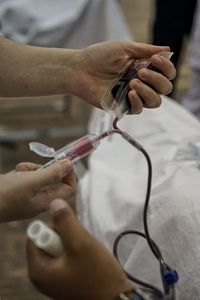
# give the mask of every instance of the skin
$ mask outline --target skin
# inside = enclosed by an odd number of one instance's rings
[[[39,166],[31,163],[22,163],[16,166],[16,170],[0,176],[0,222],[5,222],[28,218],[33,217],[47,210],[52,200],[53,200],[57,197],[61,197],[64,199],[69,201],[71,205],[73,204],[72,199],[75,193],[76,187],[76,179],[71,162],[67,160],[57,162],[57,163],[45,169],[35,171]]]
[[[27,244],[27,253],[29,277],[36,287],[40,291],[51,298],[58,300],[86,300],[90,299],[101,300],[112,300],[120,293],[129,291],[133,289],[131,284],[118,262],[105,247],[91,236],[78,221],[70,207],[62,199],[57,199],[51,203],[50,211],[53,221],[53,226],[60,236],[62,240],[65,252],[62,256],[55,258],[40,250],[29,240]]]
[[[5,97],[13,97],[38,96],[71,93],[82,98],[94,106],[100,107],[100,102],[107,89],[112,86],[114,81],[119,73],[126,70],[129,65],[136,59],[143,58],[149,58],[151,62],[160,72],[144,69],[139,70],[139,78],[130,81],[130,87],[129,98],[131,105],[131,109],[130,113],[138,113],[142,111],[143,107],[151,108],[158,107],[161,103],[161,98],[159,94],[167,94],[173,89],[170,80],[174,78],[176,74],[173,64],[167,59],[158,54],[159,52],[168,51],[169,47],[161,47],[136,43],[128,41],[114,41],[101,43],[79,50],[48,48],[29,46],[13,42],[3,37],[0,37],[0,52],[1,56],[0,65],[0,96]],[[4,175],[0,175],[0,222],[15,220],[34,216],[47,209],[52,199],[56,197],[63,197],[64,191],[70,187],[65,184],[64,174],[60,170],[62,163],[40,171],[34,172],[35,166],[30,166],[31,172],[22,172],[23,166],[17,166],[17,172],[12,172]]]
[[[127,41],[115,41],[99,43],[83,49],[77,50],[38,47],[19,44],[11,41],[3,37],[0,37],[0,51],[1,55],[0,68],[0,97],[24,97],[29,96],[62,95],[70,93],[80,97],[89,103],[100,108],[100,104],[102,97],[108,89],[112,85],[118,74],[125,70],[135,59],[142,58],[150,58],[153,65],[159,69],[160,73],[144,69],[139,71],[139,79],[130,81],[130,86],[129,99],[132,107],[130,113],[137,113],[141,112],[143,107],[150,108],[158,107],[161,103],[161,99],[159,94],[168,94],[172,89],[172,85],[170,81],[175,77],[176,73],[174,66],[167,58],[161,57],[158,53],[162,51],[169,51],[169,47],[162,47],[143,44]]]
[[[32,217],[48,209],[50,205],[55,229],[60,235],[65,249],[64,255],[55,259],[39,250],[29,241],[27,250],[28,256],[29,276],[40,291],[55,299],[86,300],[90,299],[101,300],[112,300],[118,293],[131,290],[131,285],[121,267],[112,255],[82,227],[69,206],[60,199],[53,201],[56,197],[72,196],[75,191],[75,176],[70,163],[65,161],[52,165],[46,169],[35,171],[37,167],[30,164],[18,166],[15,171],[0,176],[0,222],[8,221]],[[101,98],[113,83],[118,74],[126,70],[129,65],[136,59],[143,58],[149,58],[153,64],[160,72],[143,69],[139,71],[139,78],[131,81],[130,86],[129,98],[131,105],[131,114],[141,112],[143,107],[152,108],[160,106],[161,102],[160,94],[167,94],[171,92],[172,88],[171,80],[175,77],[176,72],[172,63],[167,59],[158,54],[163,51],[169,51],[169,47],[162,47],[147,45],[125,41],[119,41],[100,43],[81,50],[75,50],[37,47],[18,44],[0,36],[0,51],[1,55],[0,68],[0,97],[17,97],[73,94],[82,98],[89,103],[100,108]]]

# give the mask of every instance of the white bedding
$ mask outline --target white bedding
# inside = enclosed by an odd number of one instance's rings
[[[168,264],[179,272],[180,280],[178,287],[181,300],[200,299],[200,285],[199,281],[200,269],[200,123],[196,119],[180,106],[174,102],[164,98],[161,108],[154,110],[145,110],[141,115],[125,117],[118,125],[137,139],[145,148],[151,156],[153,167],[153,183],[149,214],[149,221],[150,231],[154,240],[158,243]],[[89,171],[80,184],[80,198],[78,202],[78,207],[80,218],[93,235],[103,242],[112,251],[113,242],[118,233],[125,229],[142,230],[142,213],[146,190],[147,172],[147,166],[143,155],[118,136],[114,137],[110,140],[105,140],[99,148],[90,156]],[[136,238],[130,237],[120,249],[121,258],[126,268],[135,275],[156,285],[160,284],[159,265],[150,252],[146,243]],[[107,127],[109,123],[108,116],[99,110],[94,110],[88,131],[98,133]]]

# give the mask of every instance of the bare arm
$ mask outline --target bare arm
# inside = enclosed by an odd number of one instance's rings
[[[11,41],[3,37],[0,37],[0,96],[5,97],[41,96],[47,95],[64,94],[71,91],[71,84],[72,80],[67,80],[67,78],[71,78],[75,72],[76,62],[76,53],[79,51],[73,50],[38,47],[20,44]]]
[[[169,47],[162,47],[137,43],[130,41],[115,41],[100,43],[83,49],[77,50],[39,47],[23,45],[11,41],[3,37],[0,37],[0,97],[20,97],[31,96],[62,95],[68,93],[73,94],[82,98],[94,106],[101,107],[100,103],[103,96],[121,71],[127,68],[133,60],[140,58],[150,58],[153,65],[160,71],[157,72],[149,70],[141,69],[139,73],[139,80],[133,79],[130,83],[129,101],[132,107],[130,113],[137,113],[141,112],[143,107],[150,108],[157,108],[161,103],[161,98],[159,94],[167,94],[171,92],[172,88],[171,80],[175,77],[176,73],[175,69],[172,63],[166,58],[159,56],[159,52],[164,51],[168,51]]]

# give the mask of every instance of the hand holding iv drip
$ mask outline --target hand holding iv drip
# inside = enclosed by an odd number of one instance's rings
[[[104,109],[118,120],[122,118],[128,112],[130,108],[130,104],[128,98],[128,92],[130,91],[129,84],[130,80],[138,77],[138,73],[142,68],[146,68],[158,71],[152,64],[150,59],[138,59],[128,67],[128,69],[118,77],[114,84],[106,93],[103,97],[101,103]],[[73,162],[77,161],[96,149],[100,143],[100,140],[116,132],[117,132],[115,127],[115,131],[111,130],[104,133],[99,137],[95,134],[87,135],[68,145],[56,151],[54,149],[40,143],[33,142],[29,144],[31,150],[41,156],[46,157],[53,157],[53,159],[42,167],[46,167],[51,164],[58,160],[61,160],[67,158]],[[171,52],[163,52],[158,53],[162,56],[170,59],[173,53]]]

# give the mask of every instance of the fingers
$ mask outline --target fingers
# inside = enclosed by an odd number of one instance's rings
[[[143,108],[143,107],[148,108],[156,108],[160,106],[161,104],[161,97],[157,92],[147,85],[138,79],[136,79],[131,82],[130,86],[132,90],[129,93],[129,99],[131,103],[132,108],[130,112],[131,113],[138,113],[142,112]]]
[[[172,62],[167,58],[161,55],[162,53],[161,54],[153,55],[151,58],[151,64],[155,67],[160,70],[160,72],[170,80],[173,80],[176,76],[176,70]]]
[[[64,177],[66,182],[68,178],[69,180],[69,184],[74,184],[74,172],[72,164],[69,160],[64,160],[55,163],[48,167],[37,171],[31,172],[28,173],[26,179],[26,183],[29,183],[32,187],[36,186],[35,187],[38,191],[39,189],[47,186],[51,186],[57,184],[61,182]]]
[[[34,243],[29,239],[27,241],[27,255],[28,273],[29,277],[32,282],[37,288],[37,289],[46,294],[48,294],[48,289],[50,289],[54,284],[55,276],[58,276],[59,272],[62,268],[63,262],[63,256],[54,258],[45,252],[36,247]]]
[[[133,59],[140,58],[149,58],[153,55],[160,52],[165,51],[170,51],[170,48],[167,46],[161,46],[149,45],[141,43],[132,42],[132,43],[126,41],[123,43],[130,43],[125,46],[125,44],[124,44],[125,48],[125,49],[129,49],[130,53],[130,57],[135,58]]]
[[[46,268],[46,266],[51,258],[51,256],[43,251],[42,251],[38,248],[35,245],[29,238],[27,241],[27,252],[28,264],[28,268],[30,271],[31,269],[33,273],[36,267],[39,272],[38,268],[41,268],[41,270]]]
[[[77,184],[76,174],[73,168],[73,166],[71,170],[69,169],[65,176],[63,177],[62,182],[72,187],[75,192],[76,188],[76,182]]]
[[[131,106],[131,108],[129,112],[129,114],[138,114],[142,112],[143,108],[143,103],[141,98],[140,98],[136,88],[135,89],[133,85],[132,88],[134,88],[130,91],[128,95]]]
[[[158,54],[151,57],[151,63],[158,71],[151,70],[146,68],[142,68],[138,73],[138,79],[133,79],[130,83],[130,87],[131,91],[129,93],[129,99],[132,105],[132,109],[131,109],[130,113],[137,113],[141,112],[143,107],[150,108],[155,108],[159,107],[161,103],[161,98],[159,94],[166,95],[172,92],[173,86],[170,80],[174,79],[176,75],[176,71],[173,65],[169,59]]]
[[[150,70],[146,69],[142,69],[139,73],[139,78],[145,83],[152,87],[157,92],[160,94],[166,95],[170,93],[172,91],[173,87],[172,83],[164,76],[161,74],[157,72]]]
[[[84,229],[78,220],[75,216],[71,208],[64,201],[60,199],[56,199],[51,203],[50,208],[50,212],[52,216],[54,224],[55,229],[58,233],[63,241],[63,245],[68,255],[73,255],[73,254],[77,255],[78,252],[79,256],[84,250],[84,248],[86,248],[90,247],[91,243],[90,242],[92,239],[88,232]]]
[[[49,207],[51,202],[56,198],[61,198],[65,200],[71,206],[74,211],[76,210],[76,204],[75,206],[76,198],[76,185],[71,187],[69,187],[69,185],[62,183],[61,183],[54,186],[42,189],[33,199],[34,203],[41,203],[37,207],[39,211],[35,212],[37,213],[41,213],[39,212],[46,211]]]
[[[41,167],[40,165],[29,162],[23,162],[16,165],[16,171],[22,171],[20,172],[27,171],[34,171]]]
[[[160,55],[156,55],[152,57],[152,65],[157,69],[160,71],[154,71],[149,69],[143,68],[138,72],[138,76],[142,81],[146,83],[153,88],[159,93],[165,95],[169,94],[172,91],[173,87],[172,82],[171,84],[170,80],[174,79],[176,75],[176,71],[173,65],[170,60]]]
[[[49,276],[48,271],[49,273],[49,268],[51,268],[51,263],[52,257],[39,249],[35,245],[29,238],[27,241],[27,257],[28,273],[30,280],[38,287],[36,288],[40,288],[41,274],[47,281]]]

